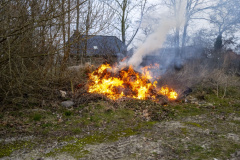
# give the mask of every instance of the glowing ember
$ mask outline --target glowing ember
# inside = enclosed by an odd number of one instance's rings
[[[111,99],[116,100],[120,98],[125,97],[140,99],[150,99],[154,100],[158,94],[160,94],[168,96],[168,98],[173,100],[177,98],[177,93],[172,90],[173,89],[168,89],[167,87],[163,88],[159,91],[157,91],[157,81],[151,82],[149,80],[153,78],[150,71],[147,69],[155,67],[153,66],[147,66],[143,68],[142,67],[143,74],[141,74],[137,72],[130,66],[126,68],[124,68],[119,71],[118,71],[114,68],[113,68],[108,64],[103,64],[97,69],[89,75],[90,83],[89,82],[88,92],[93,93],[97,93],[102,94],[106,96]]]

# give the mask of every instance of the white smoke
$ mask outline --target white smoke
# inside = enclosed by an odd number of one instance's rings
[[[126,62],[121,62],[119,68],[123,68],[121,67],[126,66],[132,65],[136,70],[142,62],[144,56],[148,55],[161,48],[165,40],[168,33],[172,28],[176,27],[180,27],[185,21],[185,15],[186,1],[184,0],[178,0],[177,2],[178,4],[177,5],[179,8],[177,12],[177,17],[167,18],[162,19],[161,23],[159,25],[155,31],[156,32],[154,32],[148,36],[144,43],[139,47],[130,59]]]

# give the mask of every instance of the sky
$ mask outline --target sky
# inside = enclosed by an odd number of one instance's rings
[[[141,24],[141,28],[138,32],[137,36],[136,36],[131,44],[128,49],[135,48],[137,48],[142,45],[142,44],[147,38],[142,29],[143,28],[150,27],[154,30],[157,30],[159,26],[160,19],[162,19],[168,15],[169,15],[169,11],[167,7],[163,7],[162,5],[157,5],[153,11],[153,9],[148,11],[147,14],[145,14]],[[193,37],[195,33],[201,29],[205,29],[204,28],[209,30],[214,28],[212,24],[205,20],[194,20],[196,21],[191,21],[189,26],[188,29],[188,35],[193,35]],[[133,23],[131,23],[127,33],[128,39],[132,36],[136,29],[139,23],[139,19],[140,15],[139,11],[133,11],[130,16]],[[116,31],[116,29],[114,29],[110,31],[112,32],[101,32],[96,34],[104,35],[117,36],[120,40],[121,38],[121,33]],[[159,4],[160,1],[161,3],[161,0],[149,0],[147,1],[149,5]],[[216,37],[217,37],[217,32],[213,30],[212,32],[213,36],[209,37],[213,42]],[[205,0],[203,1],[209,1],[213,3],[215,1]],[[235,34],[239,36],[240,38],[239,34]],[[114,21],[117,19],[113,20]],[[172,31],[171,29],[170,32]]]
[[[158,27],[159,19],[163,19],[166,14],[169,14],[168,8],[161,5],[158,5],[155,10],[150,11],[146,14],[144,16],[141,26],[143,28],[149,26],[150,26],[155,29]],[[204,20],[198,20],[200,19],[196,20],[192,20],[189,24],[188,31],[188,35],[193,35],[193,37],[195,33],[201,29],[211,30],[211,32],[209,32],[213,35],[208,37],[210,38],[213,42],[214,41],[218,34],[217,29],[215,26],[208,21]],[[134,47],[137,48],[142,45],[142,44],[145,40],[147,38],[143,31],[141,30],[140,29],[135,39],[130,47]],[[240,43],[239,38],[240,40],[240,32],[238,32],[233,35],[237,38],[235,39],[238,44]],[[148,3],[151,4],[158,4],[159,2],[159,0],[149,0]],[[225,39],[229,38],[230,35],[223,34],[223,38]],[[206,0],[207,3],[207,1],[212,4],[216,1],[212,1]],[[208,12],[205,12],[205,17],[209,16],[208,15]],[[133,15],[133,19],[137,19],[140,17],[134,17]],[[134,13],[133,13],[135,15],[139,15]],[[198,16],[201,17],[202,15]],[[235,47],[234,45],[232,48]]]

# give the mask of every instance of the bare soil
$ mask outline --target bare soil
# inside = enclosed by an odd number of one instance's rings
[[[237,90],[234,96],[230,96],[225,98],[218,97],[214,94],[208,94],[199,96],[199,93],[194,93],[181,101],[168,103],[163,105],[152,101],[130,100],[122,101],[117,103],[104,99],[100,99],[70,108],[65,108],[56,103],[49,103],[49,105],[41,108],[37,107],[15,107],[6,108],[1,111],[0,122],[0,156],[2,160],[17,159],[43,159],[47,160],[56,159],[66,160],[73,159],[85,160],[106,159],[134,160],[177,159],[181,160],[196,159],[201,159],[236,160],[240,159],[240,101]]]

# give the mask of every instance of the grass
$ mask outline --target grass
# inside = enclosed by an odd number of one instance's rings
[[[24,148],[31,149],[36,145],[30,141],[16,141],[18,142],[9,143],[11,144],[0,143],[0,158],[6,156],[10,156],[13,151],[18,150]]]
[[[36,121],[40,121],[42,119],[42,115],[41,115],[37,113],[33,116],[33,120]]]
[[[71,130],[73,131],[72,132],[75,134],[79,134],[83,131],[79,128],[75,128]]]
[[[52,127],[54,125],[50,122],[47,122],[47,123],[40,125],[44,128]]]
[[[67,142],[67,144],[51,151],[47,156],[54,156],[62,153],[66,153],[78,158],[82,157],[89,153],[85,148],[87,144],[95,144],[113,142],[127,136],[142,134],[146,137],[150,138],[159,136],[152,130],[156,123],[160,123],[168,121],[177,121],[184,125],[174,131],[166,129],[171,126],[167,126],[163,132],[157,133],[162,140],[167,143],[166,147],[173,146],[169,152],[174,155],[178,155],[181,159],[209,159],[221,157],[226,159],[240,147],[238,143],[226,138],[227,133],[238,134],[235,126],[239,126],[240,121],[226,118],[233,116],[240,117],[240,112],[239,95],[239,91],[234,88],[229,88],[226,98],[217,97],[212,89],[208,89],[204,97],[205,102],[213,104],[213,107],[208,107],[195,104],[185,103],[170,103],[165,106],[152,101],[132,100],[115,103],[102,100],[80,105],[72,110],[60,107],[46,107],[41,109],[44,111],[36,110],[25,111],[24,108],[10,111],[5,114],[0,113],[0,131],[8,131],[11,136],[22,132],[28,134],[36,134],[51,140],[49,141],[43,140],[39,143],[51,143],[51,141]],[[0,149],[0,157],[9,156],[13,151],[25,148],[31,148],[33,145],[29,142],[18,141],[10,144],[1,144]],[[146,121],[141,113],[146,109],[151,117],[151,120]],[[206,142],[209,148],[205,149],[201,143]],[[205,119],[199,120],[195,120],[204,115]],[[25,130],[18,130],[20,125]],[[203,132],[208,129],[209,133]],[[191,140],[184,140],[188,138]]]
[[[199,115],[205,113],[206,113],[207,110],[210,110],[205,108],[200,108],[200,107],[194,104],[178,104],[176,105],[169,105],[169,106],[175,114],[171,115],[171,118],[182,117],[193,116]]]
[[[204,150],[205,149],[201,146],[196,144],[189,144],[188,148],[189,150],[189,154],[191,155],[195,154],[199,154],[200,153],[201,155]]]
[[[181,128],[181,132],[185,135],[187,135],[189,132],[187,128]]]
[[[51,157],[61,153],[66,153],[71,155],[75,157],[73,158],[80,158],[86,155],[86,154],[90,152],[86,150],[85,151],[84,146],[91,144],[91,145],[101,143],[105,143],[114,142],[118,140],[123,137],[129,137],[129,136],[138,134],[143,129],[149,129],[156,123],[154,122],[144,122],[139,124],[135,127],[131,128],[125,128],[121,130],[113,130],[109,132],[96,132],[91,134],[91,135],[83,137],[84,138],[77,138],[73,136],[69,137],[66,137],[60,141],[65,141],[72,142],[73,140],[73,143],[70,143],[65,146],[58,148],[51,152],[45,155],[48,157]]]
[[[70,111],[66,111],[65,110],[64,115],[68,117],[72,115],[72,112]]]
[[[203,127],[199,124],[195,122],[185,122],[186,125],[190,125],[200,128],[201,128]]]
[[[210,159],[208,158],[213,157],[219,159],[228,159],[229,156],[230,158],[230,154],[234,153],[236,150],[240,148],[240,145],[238,144],[233,143],[228,141],[218,141],[220,142],[211,145],[209,149],[198,148],[200,149],[196,151],[194,148],[194,152],[191,153],[190,156],[198,156],[200,160],[201,159]]]

